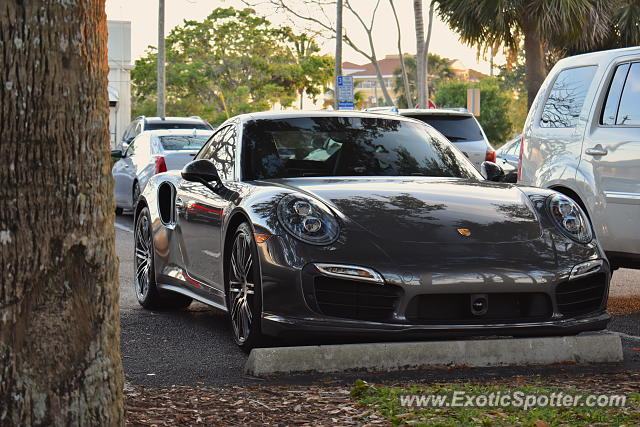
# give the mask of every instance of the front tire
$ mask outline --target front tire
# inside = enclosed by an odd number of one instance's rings
[[[154,251],[151,226],[151,220],[148,207],[144,207],[140,212],[137,218],[134,233],[134,268],[135,272],[134,283],[137,298],[140,305],[148,309],[182,309],[187,307],[193,302],[191,298],[177,293],[165,291],[161,293],[157,288],[155,279],[154,260]]]
[[[234,234],[230,254],[227,258],[226,264],[227,278],[226,288],[227,292],[227,305],[235,342],[243,351],[248,352],[253,348],[260,346],[264,340],[261,330],[260,323],[262,311],[261,302],[261,280],[259,268],[257,248],[250,225],[245,222],[240,225]]]

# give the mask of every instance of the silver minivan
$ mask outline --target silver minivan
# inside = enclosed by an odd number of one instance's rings
[[[520,155],[518,183],[554,189],[567,195],[577,201],[587,213],[613,267],[640,268],[640,133],[640,46],[579,55],[560,60],[550,72],[535,98],[525,123]]]

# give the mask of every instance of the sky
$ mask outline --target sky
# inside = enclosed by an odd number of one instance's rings
[[[158,21],[157,16],[158,0],[106,0],[106,13],[109,20],[131,21],[132,60],[142,57],[149,45],[157,46]],[[447,25],[434,16],[433,30],[429,51],[452,59],[458,59],[467,67],[489,74],[489,61],[477,58],[477,49],[463,44],[456,33],[450,30]],[[245,7],[241,0],[165,0],[165,34],[169,33],[171,29],[187,20],[202,20],[216,7]],[[376,16],[373,37],[377,56],[380,60],[387,54],[397,54],[397,33],[395,23],[388,0],[382,0]],[[416,54],[416,43],[412,0],[395,0],[401,27],[406,30],[401,34],[403,52]],[[368,51],[368,43],[367,38],[358,21],[345,9],[343,14],[344,28],[357,45],[362,46]],[[275,25],[292,25],[287,19],[265,6],[257,6],[255,11],[265,16]],[[368,22],[371,16],[373,0],[350,0],[353,7]],[[361,64],[370,62],[345,44],[343,48],[343,60]],[[335,40],[318,40],[324,53],[333,55],[335,51]],[[425,0],[424,16],[427,21],[429,0]],[[504,63],[504,58],[501,54],[494,61],[496,65]],[[288,0],[292,5],[301,4],[302,0]],[[292,23],[302,30],[303,25]]]

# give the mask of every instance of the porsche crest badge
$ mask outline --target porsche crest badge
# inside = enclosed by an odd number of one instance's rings
[[[471,236],[471,232],[469,229],[465,228],[458,228],[457,231],[459,234],[465,237],[467,237]]]

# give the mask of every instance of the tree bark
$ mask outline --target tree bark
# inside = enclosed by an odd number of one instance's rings
[[[535,22],[531,18],[524,16],[522,20],[522,27],[524,34],[525,64],[527,98],[527,106],[530,108],[538,91],[546,76],[544,57],[544,48]]]
[[[416,35],[416,87],[418,95],[418,105],[421,109],[426,107],[425,70],[425,55],[424,53],[425,45],[424,24],[422,8],[422,0],[414,0],[413,4],[414,6],[414,15]]]
[[[107,31],[104,0],[58,0],[38,1],[6,0],[0,4],[0,155],[0,376],[0,425],[123,425],[123,381],[120,357],[117,273],[118,262],[114,250],[114,209],[109,153],[107,78]]]
[[[429,7],[428,22],[428,27],[423,50],[423,65],[424,69],[423,73],[424,79],[424,93],[425,103],[422,108],[428,108],[428,101],[430,96],[429,91],[429,71],[428,56],[433,23],[434,5],[432,0]]]

